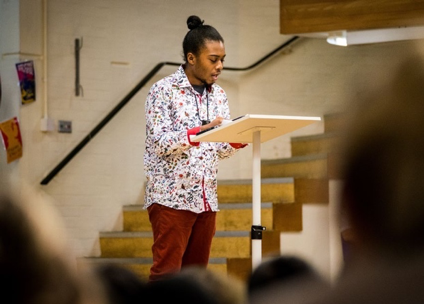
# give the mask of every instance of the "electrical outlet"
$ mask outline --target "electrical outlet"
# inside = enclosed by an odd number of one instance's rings
[[[58,132],[61,133],[72,133],[72,121],[69,121],[59,120],[58,127]]]

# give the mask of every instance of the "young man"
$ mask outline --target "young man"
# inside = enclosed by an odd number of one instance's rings
[[[152,226],[154,241],[152,248],[153,258],[153,265],[150,271],[150,280],[155,281],[167,274],[178,271],[185,265],[202,265],[207,267],[212,239],[215,233],[215,217],[218,210],[217,193],[217,182],[218,160],[232,156],[243,144],[226,143],[192,142],[189,136],[218,125],[224,120],[230,118],[228,102],[224,90],[215,83],[221,73],[226,54],[223,39],[216,29],[203,23],[198,16],[190,16],[187,21],[189,30],[183,41],[184,63],[175,73],[155,83],[150,90],[146,102],[146,148],[144,157],[147,182],[145,203]]]

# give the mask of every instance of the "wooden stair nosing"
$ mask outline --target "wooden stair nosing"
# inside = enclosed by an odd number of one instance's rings
[[[152,238],[154,233],[150,232],[142,232],[136,231],[138,232],[126,231],[113,231],[109,232],[100,232],[99,235],[100,238]],[[245,237],[250,236],[250,231],[239,231],[236,230],[232,231],[216,231],[214,238],[215,237]]]
[[[268,165],[274,165],[279,164],[294,163],[311,161],[327,159],[328,157],[328,153],[318,153],[320,154],[315,154],[299,156],[294,156],[289,158],[273,159],[266,159],[261,161],[261,166]]]
[[[153,258],[149,257],[126,258],[113,258],[107,257],[109,258],[101,257],[81,257],[76,259],[79,262],[86,262],[94,264],[107,263],[131,264],[152,264],[153,262]],[[228,259],[219,257],[219,258],[215,257],[211,257],[209,260],[208,264],[226,264]]]
[[[235,209],[251,209],[252,207],[252,203],[240,203],[236,204],[232,203],[223,203],[218,205],[218,206],[220,210]],[[136,204],[134,205],[127,205],[123,206],[123,211],[126,212],[136,212],[145,211],[147,212],[142,204]],[[268,208],[272,208],[272,202],[261,202],[261,208],[268,209]]]
[[[279,177],[275,178],[262,178],[261,180],[261,184],[289,184],[294,182],[294,179],[291,177]],[[253,181],[252,179],[237,179],[233,180],[218,180],[218,186],[221,185],[250,185],[254,182]]]
[[[223,203],[218,205],[219,209],[221,210],[240,209],[252,209],[252,203]],[[271,209],[273,204],[273,202],[261,202],[261,209]]]
[[[301,136],[291,137],[291,142],[300,142],[313,140],[328,139],[334,138],[338,137],[336,132],[328,132],[326,133],[321,133],[313,135],[309,135]]]
[[[146,210],[144,208],[144,204],[134,204],[130,205],[124,205],[123,207],[123,211],[125,212],[138,211],[142,211]]]

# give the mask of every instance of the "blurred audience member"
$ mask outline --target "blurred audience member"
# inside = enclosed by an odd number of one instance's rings
[[[244,282],[237,279],[226,274],[220,273],[207,268],[195,266],[184,267],[178,276],[191,278],[197,281],[212,297],[216,299],[219,304],[242,304],[246,302],[246,290]]]
[[[148,284],[144,294],[144,300],[146,303],[165,304],[170,304],[168,303],[177,304],[220,304],[213,293],[212,296],[203,284],[193,277],[189,276],[180,276],[178,272],[174,274],[169,274],[165,276],[160,280],[156,281],[150,281]]]
[[[356,103],[357,110],[348,112],[353,113],[344,135],[344,148],[342,156],[342,175],[344,184],[341,195],[341,210],[345,210],[355,239],[350,256],[349,264],[331,292],[326,295],[308,303],[337,304],[352,303],[397,303],[408,304],[424,302],[424,289],[422,285],[424,278],[424,93],[424,61],[422,56],[416,56],[404,61],[394,75],[393,80],[381,86],[374,86],[373,91]]]
[[[330,286],[328,282],[307,262],[299,257],[291,256],[279,256],[264,260],[252,273],[248,280],[248,291],[249,303],[257,304],[261,303],[265,304],[270,303],[292,303],[301,301],[315,296],[328,290]]]
[[[84,280],[79,275],[76,268],[75,256],[69,255],[69,249],[66,244],[66,237],[59,217],[51,206],[37,193],[30,193],[26,190],[20,188],[21,196],[10,194],[11,187],[7,186],[7,194],[4,188],[0,194],[0,283],[3,299],[18,304],[67,304],[104,303],[103,292],[100,286],[89,272],[85,273]]]
[[[99,277],[105,288],[106,294],[109,300],[109,304],[139,304],[143,302],[145,288],[147,283],[142,280],[139,276],[131,270],[117,264],[102,264],[94,267],[95,272]]]
[[[248,281],[248,291],[250,295],[265,288],[271,287],[275,284],[283,283],[293,281],[299,279],[301,280],[307,277],[319,280],[323,279],[312,266],[304,260],[298,257],[290,256],[280,256],[265,260],[255,269],[253,271]]]

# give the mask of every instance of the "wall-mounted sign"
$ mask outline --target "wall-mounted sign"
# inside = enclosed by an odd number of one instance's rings
[[[17,63],[16,65],[21,93],[21,100],[22,104],[27,104],[36,101],[36,90],[35,77],[34,66],[33,61],[24,61],[26,62]]]
[[[22,139],[18,121],[17,116],[11,119],[0,123],[0,129],[1,137],[3,144],[4,148],[7,153],[7,163],[10,163],[22,157]]]

